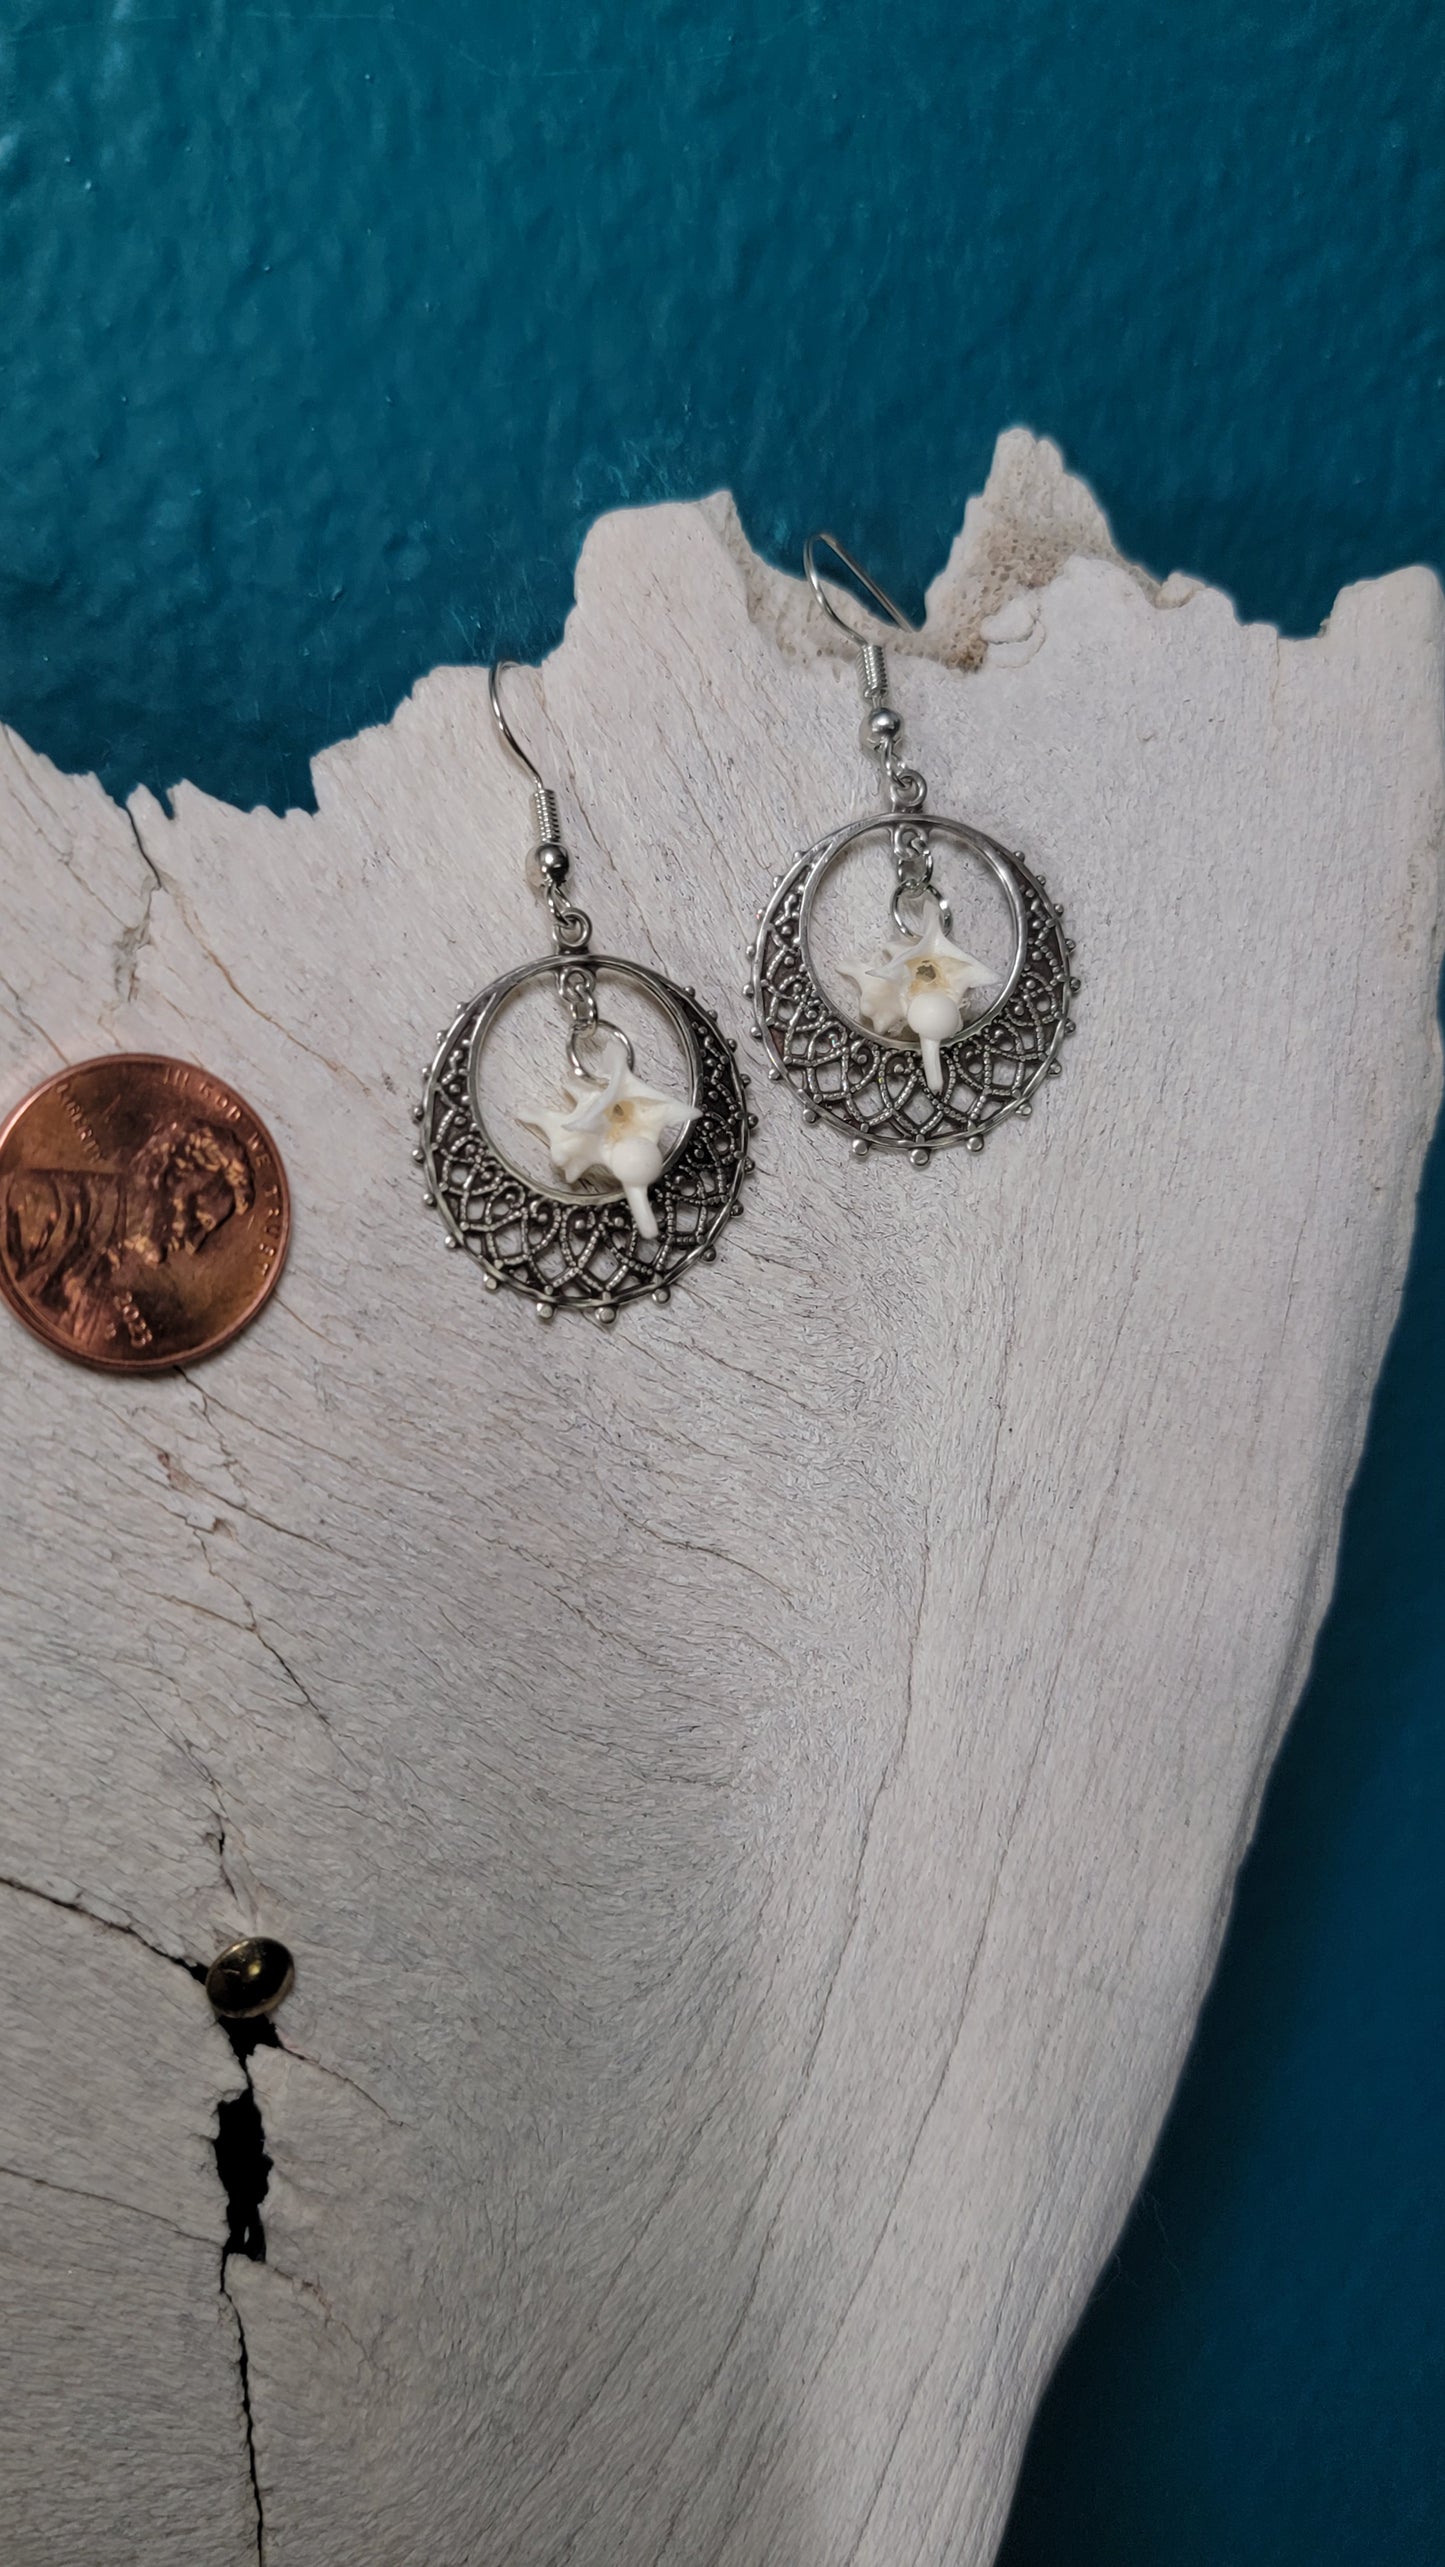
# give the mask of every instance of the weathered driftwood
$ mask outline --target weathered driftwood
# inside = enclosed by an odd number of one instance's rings
[[[1019,845],[1067,901],[1085,985],[1068,1075],[979,1159],[859,1165],[759,1083],[758,1181],[717,1266],[607,1335],[490,1300],[419,1204],[408,1114],[437,1025],[465,989],[542,948],[520,784],[499,756],[476,669],[433,673],[390,722],[317,761],[317,815],[240,814],[187,789],[122,810],[9,739],[3,756],[4,1094],[110,1044],[199,1056],[252,1097],[285,1149],[298,1207],[291,1266],[264,1321],[192,1379],[91,1377],[6,1326],[5,1911],[19,2039],[0,2091],[5,2233],[23,2317],[0,2335],[7,2554],[21,2567],[240,2567],[263,2533],[267,2567],[934,2566],[989,2558],[1034,2402],[1145,2167],[1215,1955],[1237,1863],[1328,1592],[1342,1503],[1399,1289],[1437,1076],[1441,598],[1420,570],[1347,591],[1318,640],[1241,627],[1221,596],[1131,572],[1050,448],[1011,435],[895,678],[933,798]],[[771,869],[871,795],[847,650],[714,503],[613,516],[589,538],[564,646],[512,703],[555,775],[598,939],[696,982],[744,1032],[742,945]],[[293,1945],[299,1983],[252,2071],[271,2159],[264,2262],[229,2256],[212,2137],[242,2074],[183,1968],[250,1927]]]

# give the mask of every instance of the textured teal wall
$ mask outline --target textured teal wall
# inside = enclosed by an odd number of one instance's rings
[[[0,714],[67,767],[96,767],[115,790],[188,776],[235,800],[306,800],[311,752],[379,716],[436,660],[541,652],[559,633],[581,534],[605,506],[732,485],[755,541],[790,565],[809,526],[833,521],[908,600],[936,569],[1001,426],[1019,418],[1056,436],[1106,500],[1123,544],[1157,570],[1188,566],[1293,632],[1315,627],[1342,581],[1445,552],[1445,47],[1438,10],[1401,1],[861,5],[858,0],[541,0],[328,8],[0,3],[5,383],[0,428]],[[1445,1169],[1434,1169],[1409,1303],[1350,1523],[1340,1597],[1266,1816],[1193,2066],[1142,2205],[1040,2422],[1006,2556],[1023,2567],[1438,2567],[1445,2554],[1445,2226],[1440,2187],[1445,1611],[1440,1485]]]
[[[1440,37],[1426,6],[1142,3],[864,6],[857,0],[500,0],[344,8],[2,1],[5,403],[0,442],[0,706],[38,746],[117,785],[189,776],[237,800],[306,798],[308,753],[382,714],[437,660],[554,641],[585,525],[607,505],[732,485],[753,538],[791,564],[810,525],[836,521],[907,597],[935,570],[1001,425],[1020,419],[1056,435],[1102,495],[1132,553],[1220,580],[1250,613],[1312,630],[1343,580],[1441,550],[1444,182]]]

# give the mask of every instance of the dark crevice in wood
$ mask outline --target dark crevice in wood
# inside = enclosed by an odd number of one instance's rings
[[[233,2255],[263,2263],[267,2252],[262,2210],[273,2162],[266,2151],[264,2127],[249,2068],[249,2058],[257,2046],[278,2046],[274,2027],[267,2018],[247,2022],[221,2023],[246,2079],[240,2093],[219,2103],[214,2154],[227,2205],[227,2237],[221,2258],[220,2286],[235,2319],[242,2409],[255,2518],[258,2567],[265,2567],[265,2519],[257,2463],[248,2343],[241,2312],[229,2288],[229,2266]]]

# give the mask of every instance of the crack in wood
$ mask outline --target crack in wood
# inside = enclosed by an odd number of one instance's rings
[[[227,2201],[228,2228],[220,2263],[220,2290],[234,2318],[248,2470],[255,2513],[257,2560],[265,2567],[265,2515],[257,2461],[249,2347],[243,2317],[229,2284],[229,2266],[236,2255],[257,2263],[266,2261],[266,2240],[261,2208],[267,2192],[273,2163],[266,2149],[264,2126],[249,2066],[250,2056],[257,2046],[279,2047],[274,2026],[264,2017],[256,2022],[222,2023],[245,2080],[242,2091],[218,2104],[215,2155],[217,2170]]]
[[[281,2046],[270,2019],[232,2024],[219,2020],[246,2081],[238,2094],[218,2101],[214,2156],[227,2208],[227,2231],[220,2258],[220,2291],[234,2319],[248,2472],[255,2511],[257,2560],[265,2567],[264,2510],[257,2467],[249,2349],[242,2315],[229,2286],[229,2265],[236,2254],[258,2263],[266,2260],[266,2238],[261,2212],[273,2163],[266,2148],[264,2126],[248,2062],[255,2048]],[[85,1919],[108,1932],[120,1934],[201,1984],[206,1977],[204,1966],[152,1943],[131,1923],[102,1916],[75,1899],[66,1899],[10,1876],[0,1876],[0,1887]],[[156,2212],[16,2167],[0,2167],[0,2175],[104,2205],[141,2218],[161,2219]],[[221,1869],[230,1886],[224,1863],[225,1829],[217,1811]],[[180,2236],[193,2235],[172,2221],[159,2221]]]

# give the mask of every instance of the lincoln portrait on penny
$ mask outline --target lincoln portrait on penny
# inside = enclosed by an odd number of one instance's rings
[[[138,1298],[171,1259],[198,1256],[229,1220],[252,1206],[256,1185],[249,1155],[232,1133],[208,1122],[171,1120],[156,1129],[126,1167],[114,1171],[22,1169],[6,1178],[3,1197],[3,1251],[11,1280],[31,1303],[62,1324],[75,1347],[99,1355],[112,1346],[142,1350],[153,1334]]]

